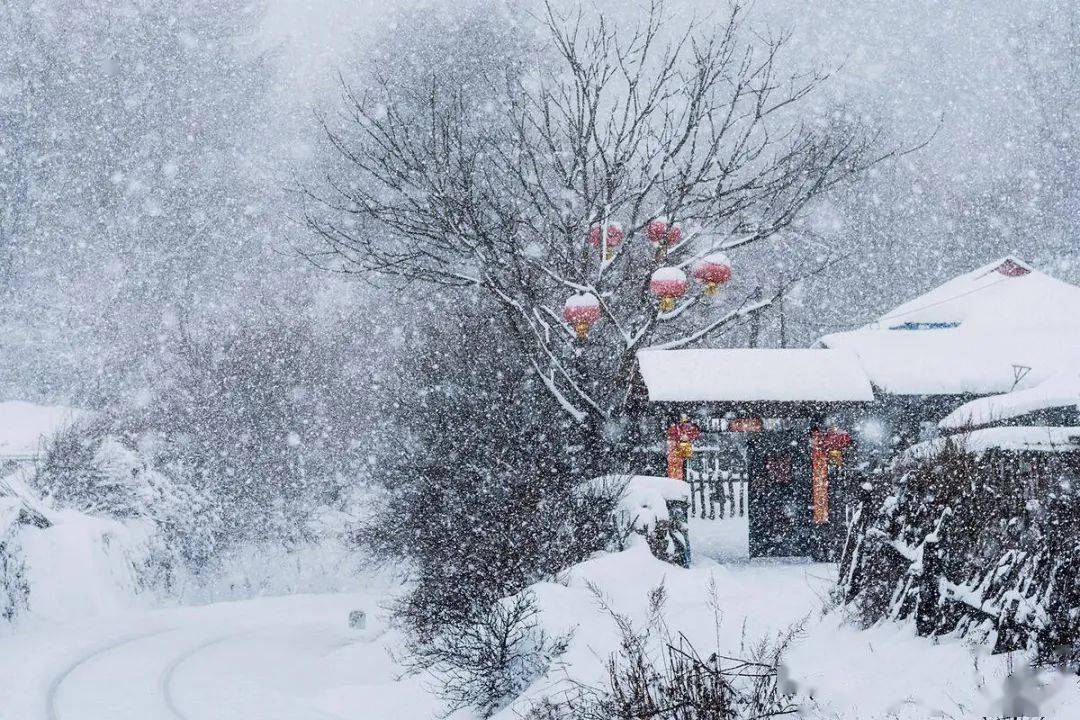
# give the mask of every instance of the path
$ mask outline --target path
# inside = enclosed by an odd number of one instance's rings
[[[230,720],[245,718],[264,720],[337,720],[356,717],[357,706],[373,710],[390,699],[398,699],[394,720],[429,719],[438,706],[414,679],[401,682],[387,652],[386,632],[378,611],[379,594],[299,595],[136,613],[109,621],[31,630],[0,639],[0,718],[26,720]],[[368,610],[369,628],[357,631],[347,626],[348,611],[358,608]],[[387,715],[364,714],[370,718],[391,717]]]

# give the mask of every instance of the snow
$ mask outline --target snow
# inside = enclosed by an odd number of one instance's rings
[[[359,577],[357,592],[294,595],[157,610],[134,610],[113,618],[35,624],[0,640],[0,717],[24,720],[151,720],[175,718],[289,720],[430,720],[443,710],[427,676],[407,676],[394,659],[403,649],[401,634],[389,624],[384,607],[402,589],[393,576],[373,573]],[[778,562],[718,562],[701,556],[689,570],[656,561],[642,545],[620,553],[604,553],[569,569],[556,581],[534,585],[544,628],[552,632],[575,631],[565,656],[516,701],[496,715],[497,720],[513,720],[532,701],[576,682],[599,685],[605,677],[607,657],[618,649],[618,634],[611,616],[596,597],[640,627],[646,622],[648,591],[664,583],[668,599],[664,618],[673,633],[683,632],[703,654],[717,648],[732,656],[746,655],[755,643],[801,626],[784,660],[784,672],[801,694],[803,717],[848,720],[882,717],[911,720],[934,716],[995,717],[1010,660],[1004,656],[990,656],[957,640],[916,638],[910,626],[886,623],[862,632],[842,623],[841,612],[829,612],[828,593],[836,573],[833,565]],[[1080,687],[1064,683],[1039,711],[1047,717],[1066,717],[1080,700]],[[722,536],[730,534],[725,520],[691,527]],[[359,609],[368,615],[365,629],[350,628],[348,615]],[[469,711],[461,711],[452,720],[473,720]],[[738,548],[723,550],[734,559]]]
[[[1080,288],[1056,279],[1030,267],[1014,256],[1007,256],[958,277],[884,314],[875,322],[856,330],[825,335],[818,343],[824,347],[847,350],[855,354],[874,386],[890,394],[911,395],[1000,393],[1030,387],[1066,369],[1080,365],[1080,299]],[[1018,276],[1001,273],[1002,265],[1029,270]],[[1031,368],[1017,383],[1017,374]]]
[[[746,656],[759,640],[773,640],[794,627],[796,636],[783,664],[788,679],[800,690],[802,717],[855,719],[889,717],[898,720],[922,720],[928,717],[989,717],[1001,698],[1009,663],[1005,656],[992,657],[957,640],[932,641],[915,636],[911,626],[887,623],[863,632],[843,624],[841,611],[828,612],[828,593],[835,575],[834,565],[769,562],[718,564],[706,558],[689,569],[676,568],[654,559],[643,546],[617,554],[605,554],[574,567],[556,582],[534,586],[542,609],[545,630],[554,633],[575,629],[563,666],[534,682],[521,699],[497,715],[498,720],[517,719],[533,700],[578,684],[603,686],[608,656],[618,648],[618,633],[607,607],[643,628],[648,613],[647,590],[663,585],[668,598],[664,619],[673,635],[684,634],[704,657],[715,650],[730,656]],[[1065,717],[1080,699],[1080,688],[1071,685],[1041,709],[1045,717]]]
[[[49,513],[51,526],[44,529],[29,527],[20,532],[19,541],[27,567],[30,590],[30,609],[35,622],[47,623],[118,614],[136,606],[137,577],[136,568],[145,558],[149,528],[138,524],[124,524],[110,519],[90,517],[71,511]]]
[[[657,282],[686,282],[687,278],[686,273],[682,270],[676,267],[661,267],[652,273],[651,280]]]
[[[620,516],[630,522],[631,526],[639,530],[656,527],[656,522],[669,520],[668,501],[683,501],[689,503],[689,485],[684,481],[662,476],[605,476],[592,481],[600,485],[616,486],[624,483],[625,487],[616,512]]]
[[[428,720],[440,710],[439,701],[427,691],[422,678],[398,679],[402,669],[387,656],[388,649],[400,647],[399,637],[388,626],[378,604],[389,596],[390,580],[372,576],[363,592],[326,595],[297,595],[137,613],[115,620],[41,627],[0,641],[0,717],[24,720],[147,720],[189,718],[204,720],[250,718],[265,720],[327,720],[350,717],[377,720]],[[367,610],[369,623],[363,630],[348,627],[348,614],[355,609]]]
[[[1080,427],[1005,426],[985,428],[933,439],[915,444],[899,455],[896,462],[901,464],[933,456],[943,451],[948,443],[956,443],[970,453],[978,454],[993,449],[1017,452],[1057,452],[1080,450]]]
[[[818,349],[721,349],[647,350],[637,354],[641,372],[649,392],[649,401],[734,401],[823,402],[868,402],[874,399],[872,388],[854,356],[847,352]]]
[[[76,409],[68,407],[39,405],[22,401],[0,402],[0,458],[23,458],[35,456],[40,452],[43,441],[56,432],[75,421],[83,413]]]
[[[565,303],[565,308],[591,307],[589,308],[599,307],[599,302],[595,295],[591,293],[577,293],[569,297]]]
[[[664,476],[654,476],[634,475],[628,476],[610,475],[598,478],[592,482],[602,485],[625,484],[623,501],[628,507],[647,506],[659,502],[689,500],[689,486],[686,482]]]
[[[1030,388],[977,399],[964,404],[938,422],[941,429],[955,429],[985,425],[999,422],[1040,410],[1080,405],[1080,373],[1074,369],[1054,376]]]
[[[721,265],[731,267],[732,263],[728,255],[722,252],[715,252],[706,255],[695,262],[694,266],[695,268],[709,264],[716,265]]]

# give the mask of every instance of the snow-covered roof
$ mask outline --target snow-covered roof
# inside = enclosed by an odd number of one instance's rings
[[[917,443],[904,451],[897,458],[897,463],[902,465],[912,461],[934,456],[942,452],[949,442],[955,443],[969,453],[977,454],[993,449],[1017,452],[1060,452],[1080,450],[1080,427],[1064,426],[1004,426],[985,428]]]
[[[1030,388],[976,399],[962,405],[939,422],[939,427],[943,429],[954,429],[992,424],[1045,409],[1080,405],[1080,370],[1074,369],[1054,376]]]
[[[81,411],[69,407],[59,406],[44,406],[22,401],[0,402],[0,458],[23,458],[37,455],[40,451],[44,440],[76,419]]]
[[[1080,288],[1053,278],[1009,255],[952,280],[888,312],[876,321],[857,330],[828,334],[818,342],[823,347],[853,351],[874,386],[890,394],[915,395],[1000,393],[1032,386],[1067,368],[1080,366]]]
[[[816,349],[720,349],[646,350],[638,352],[640,370],[652,402],[691,402],[695,401],[734,402],[868,402],[874,399],[870,383],[853,355],[843,351]]]

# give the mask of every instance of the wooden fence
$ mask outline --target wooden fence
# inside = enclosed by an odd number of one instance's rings
[[[722,467],[722,457],[708,454],[701,454],[690,459],[687,464],[686,479],[690,486],[690,499],[689,516],[710,519],[745,517],[747,504],[747,477],[744,471],[733,471]]]

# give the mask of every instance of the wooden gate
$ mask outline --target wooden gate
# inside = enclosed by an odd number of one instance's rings
[[[741,461],[736,462],[727,454],[698,452],[686,462],[686,479],[690,487],[690,517],[717,519],[745,517],[747,505],[747,476]]]

